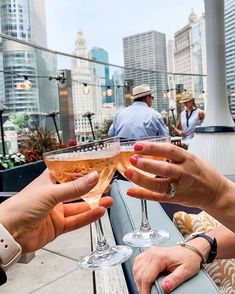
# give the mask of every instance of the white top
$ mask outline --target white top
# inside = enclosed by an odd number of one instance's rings
[[[189,116],[187,110],[182,111],[180,115],[181,127],[184,134],[182,138],[181,142],[189,146],[190,143],[192,138],[193,138],[195,130],[197,126],[201,125],[202,121],[199,117],[199,112],[200,114],[201,110],[202,109],[194,108],[190,114]]]

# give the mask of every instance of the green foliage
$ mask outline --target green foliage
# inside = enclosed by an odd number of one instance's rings
[[[16,126],[16,130],[18,133],[21,132],[26,128],[28,128],[29,124],[29,115],[25,113],[11,113],[9,117],[9,120]]]

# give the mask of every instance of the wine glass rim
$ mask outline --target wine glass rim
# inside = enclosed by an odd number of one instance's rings
[[[71,150],[72,150],[77,147],[79,147],[86,146],[90,144],[91,145],[95,143],[99,143],[115,141],[120,143],[120,138],[116,136],[114,137],[107,138],[105,139],[97,140],[89,142],[82,142],[74,146],[66,147],[67,148],[62,148],[46,152],[43,153],[43,157],[54,154],[59,153],[63,151],[64,152]]]

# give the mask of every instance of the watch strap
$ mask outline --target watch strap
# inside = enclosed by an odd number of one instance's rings
[[[6,283],[7,281],[7,276],[4,270],[0,268],[0,286]]]
[[[11,235],[1,223],[0,226],[0,266],[2,270],[7,271],[9,268],[11,266],[19,260],[21,255],[22,249],[20,245],[14,239]]]
[[[200,237],[206,239],[210,245],[211,248],[206,260],[206,263],[210,263],[213,262],[216,257],[217,253],[217,242],[215,238],[211,238],[211,237],[201,232],[196,232],[192,234],[191,233],[190,238],[187,238],[187,241],[194,239],[198,237]]]

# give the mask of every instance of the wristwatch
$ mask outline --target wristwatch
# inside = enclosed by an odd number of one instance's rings
[[[204,263],[209,263],[213,262],[216,257],[217,253],[217,242],[215,238],[211,238],[211,237],[202,232],[194,232],[196,233],[192,233],[184,242],[186,242],[194,239],[198,237],[201,237],[207,240],[210,245],[211,248],[209,254],[206,259],[206,262]]]
[[[15,263],[20,259],[22,251],[21,245],[15,241],[13,237],[11,235],[1,223],[0,226],[0,285],[4,284],[7,280],[5,272]]]

